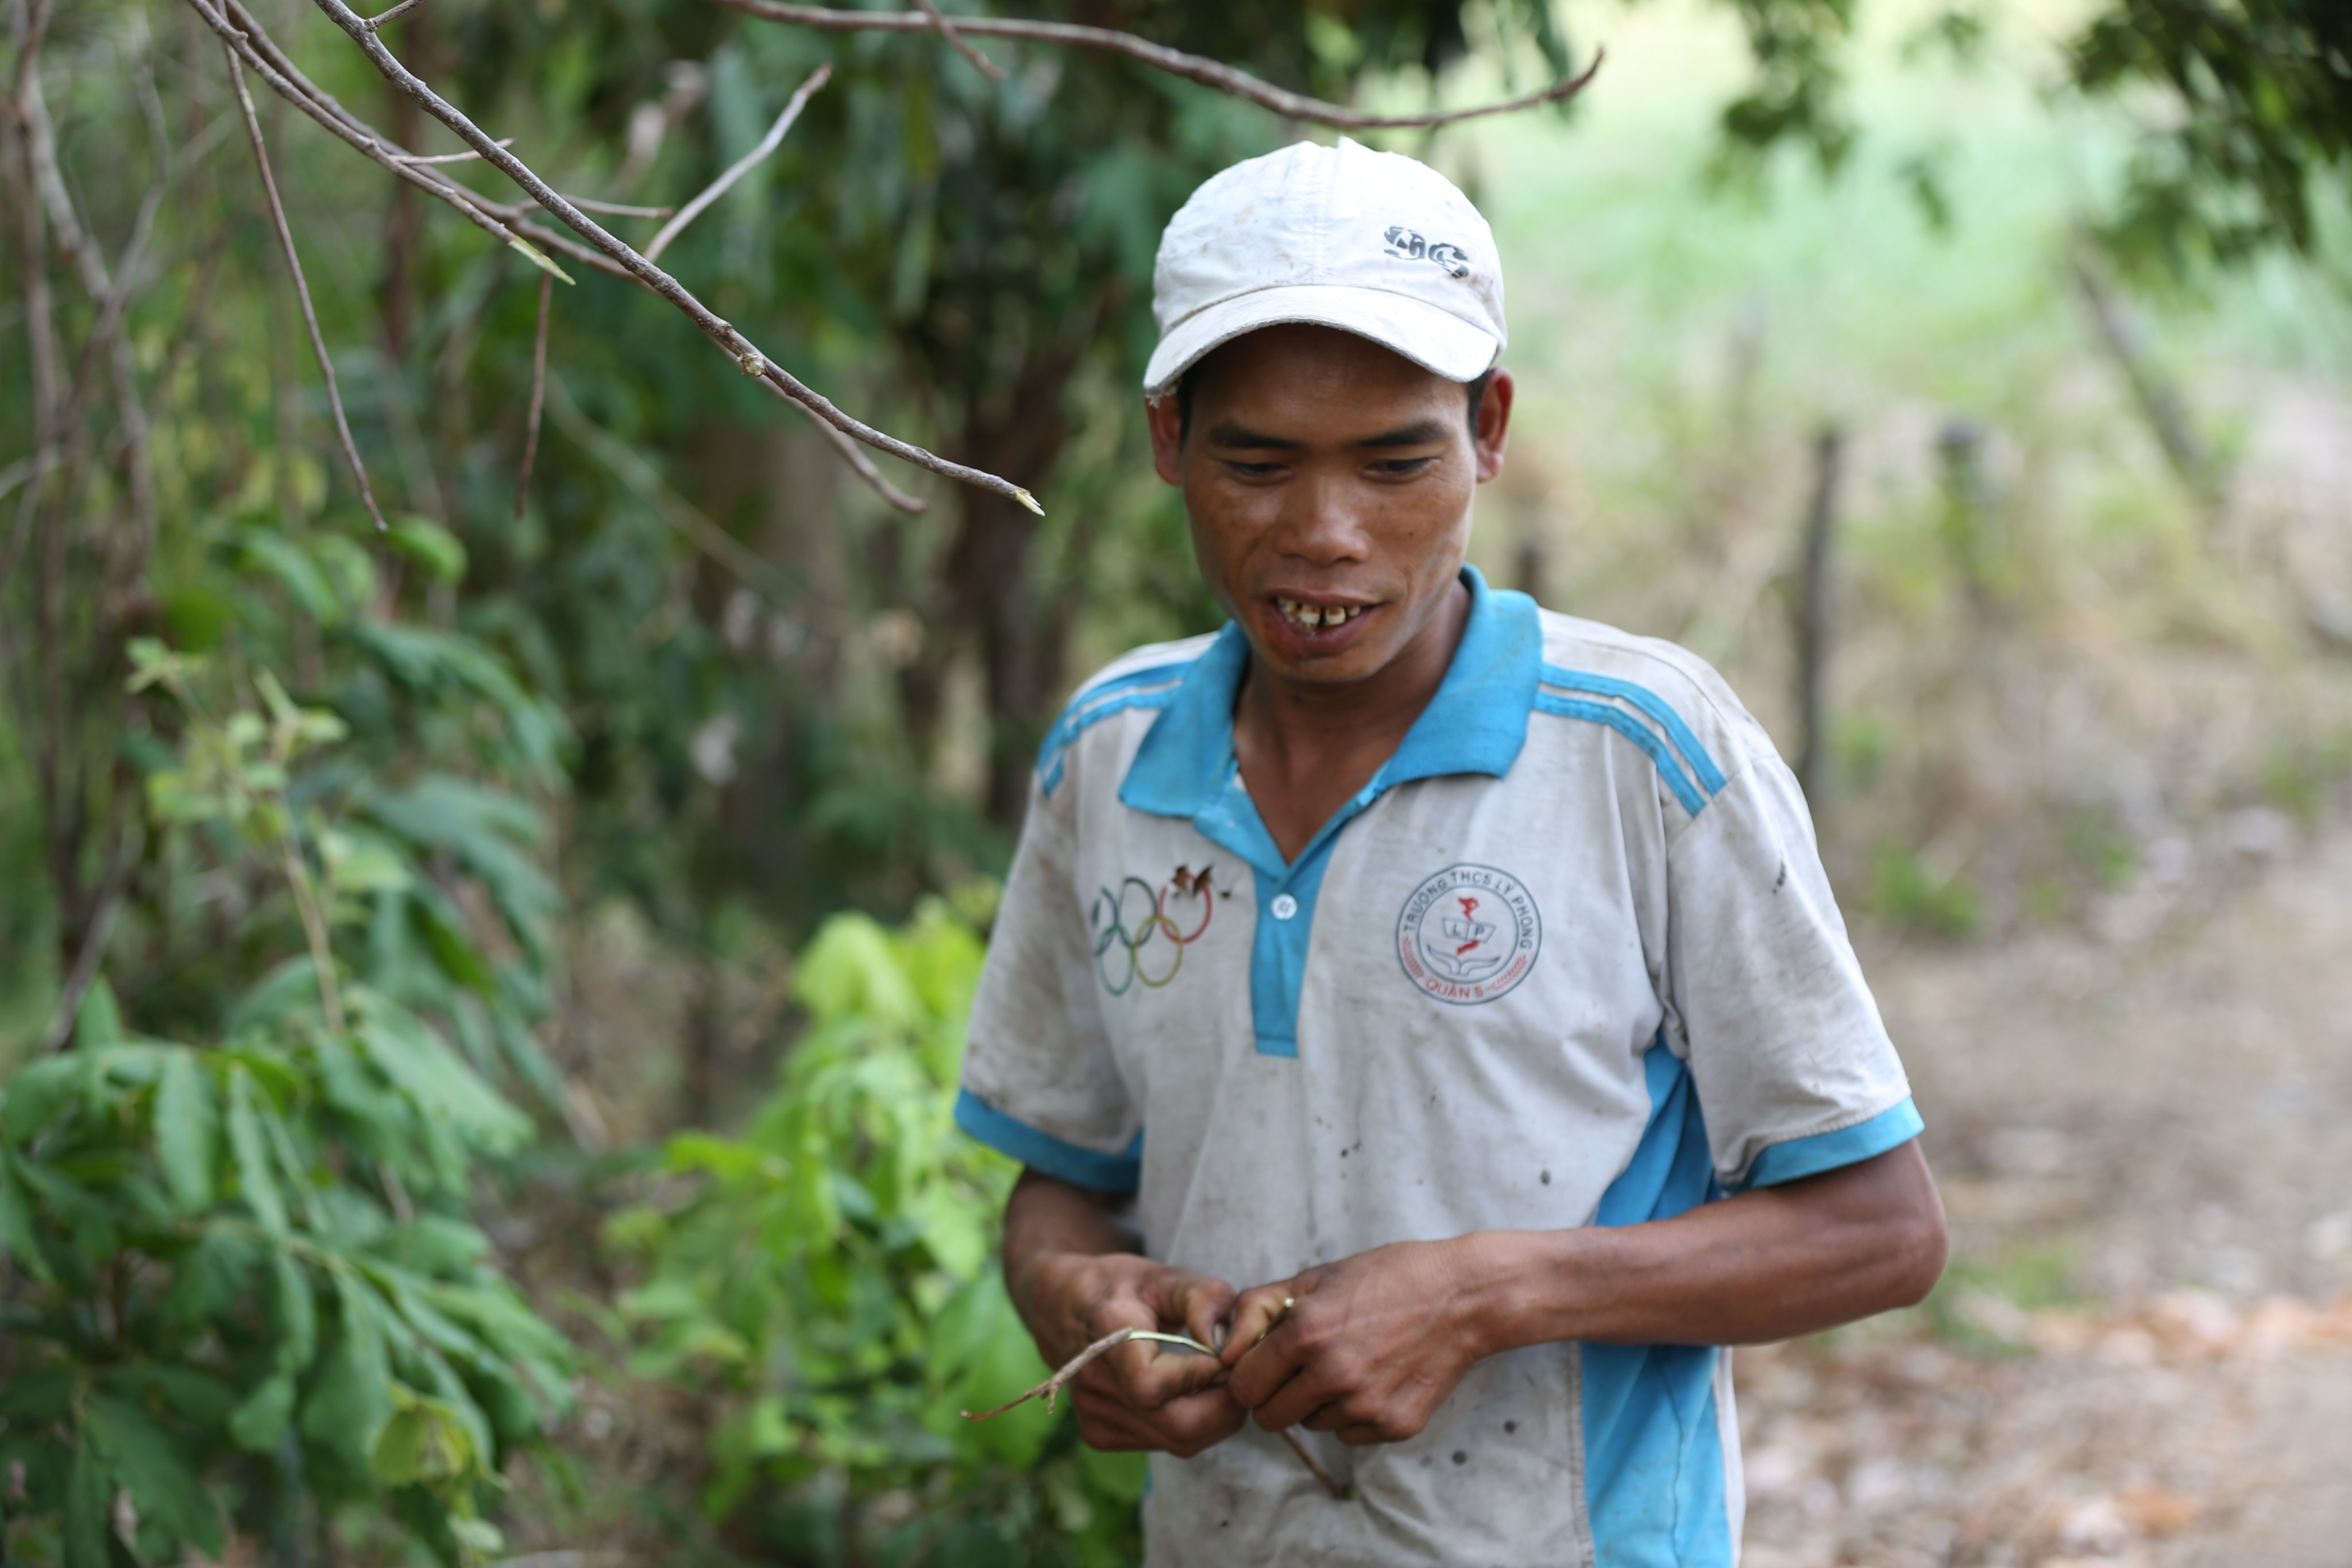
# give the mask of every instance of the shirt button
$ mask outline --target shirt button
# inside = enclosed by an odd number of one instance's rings
[[[1278,921],[1289,921],[1297,913],[1298,906],[1297,900],[1291,895],[1285,893],[1276,896],[1269,905],[1270,912]]]

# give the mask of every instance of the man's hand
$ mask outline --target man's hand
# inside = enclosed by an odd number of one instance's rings
[[[1463,1241],[1391,1244],[1241,1294],[1223,1360],[1231,1369],[1231,1396],[1269,1430],[1298,1424],[1357,1446],[1404,1440],[1419,1433],[1484,1351],[1462,1306]]]
[[[1032,1170],[1024,1173],[1007,1205],[1004,1250],[1006,1279],[1014,1303],[1048,1363],[1059,1366],[1104,1336],[1127,1327],[1185,1333],[1205,1344],[1220,1345],[1235,1295],[1230,1284],[1138,1257],[1112,1217],[1118,1201]],[[1120,1346],[1085,1368],[1070,1387],[1084,1438],[1090,1446],[1109,1450],[1158,1449],[1188,1458],[1239,1431],[1247,1415],[1225,1389],[1226,1370],[1219,1358],[1144,1341]]]
[[[1048,1363],[1060,1364],[1104,1336],[1129,1327],[1185,1333],[1207,1344],[1218,1344],[1235,1294],[1230,1284],[1129,1255],[1055,1254],[1034,1259],[1025,1280],[1025,1315]],[[1188,1458],[1238,1431],[1247,1415],[1224,1386],[1227,1373],[1220,1359],[1158,1342],[1135,1342],[1118,1347],[1087,1366],[1070,1386],[1084,1440],[1099,1450],[1163,1450]]]

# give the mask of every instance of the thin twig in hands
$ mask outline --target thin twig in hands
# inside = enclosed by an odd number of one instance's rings
[[[1202,1354],[1216,1356],[1218,1351],[1187,1335],[1133,1328],[1116,1331],[1093,1342],[1043,1381],[1001,1406],[982,1413],[960,1412],[966,1420],[983,1421],[1006,1413],[1032,1399],[1042,1397],[1049,1412],[1054,1409],[1059,1393],[1093,1362],[1118,1346],[1134,1342],[1152,1342],[1171,1344]],[[1352,1496],[1350,1489],[1332,1477],[1317,1460],[1296,1432],[1286,1427],[1281,1434],[1307,1468],[1335,1499],[1346,1500]]]
[[[962,36],[957,25],[940,9],[935,0],[918,0],[919,6],[951,47],[992,80],[1000,81],[1006,80],[1006,73],[1003,67],[982,53]]]
[[[644,252],[645,261],[654,263],[681,231],[744,175],[776,150],[813,94],[831,79],[831,64],[820,64],[791,98],[762,140],[688,203],[656,235]]]
[[[1336,1500],[1348,1500],[1354,1495],[1351,1488],[1330,1475],[1315,1458],[1295,1428],[1286,1427],[1280,1433],[1291,1448],[1315,1477]]]
[[[1426,128],[1535,107],[1572,97],[1591,80],[1603,56],[1598,48],[1585,71],[1517,98],[1461,110],[1392,116],[1354,110],[1279,88],[1222,62],[1156,44],[1129,33],[1083,25],[1025,19],[960,16],[953,20],[953,31],[968,36],[1013,38],[1100,49],[1127,56],[1154,68],[1202,83],[1270,110],[1285,117],[1345,130]],[[938,30],[930,8],[899,13],[857,11],[785,3],[782,0],[719,0],[722,4],[765,19],[828,31],[929,32]]]
[[[853,418],[768,357],[730,323],[719,317],[674,278],[594,222],[403,65],[341,0],[314,0],[358,44],[379,71],[569,227],[678,310],[747,374],[859,441],[945,477],[1006,497],[1039,516],[1044,511],[1029,491],[1001,477],[953,462]]]
[[[430,155],[409,153],[394,154],[398,162],[413,165],[429,165],[448,164],[476,160],[481,155],[471,149],[458,153]],[[500,146],[511,146],[515,139],[509,136],[499,140]]]
[[[397,4],[372,18],[365,19],[362,24],[367,32],[373,34],[389,23],[399,18],[420,4],[423,0],[402,0]]]
[[[242,66],[234,48],[226,51],[234,89],[254,151],[268,205],[321,374],[337,431],[363,501],[379,532],[388,527],[374,498],[347,421],[334,374],[271,170],[255,106],[246,86]]]
[[[524,518],[539,439],[545,392],[547,347],[553,279],[542,273],[540,282],[531,387],[527,416],[526,437],[520,465],[515,500],[515,513],[518,522]]]
[[[1043,1397],[1050,1413],[1060,1391],[1092,1362],[1117,1347],[1136,1341],[1164,1342],[1215,1357],[1217,1351],[1186,1335],[1129,1327],[1112,1332],[1093,1342],[1044,1381],[1003,1405],[984,1413],[960,1412],[966,1420],[982,1421],[1000,1415],[1035,1397]]]

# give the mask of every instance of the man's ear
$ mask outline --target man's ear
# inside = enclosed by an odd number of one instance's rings
[[[1154,466],[1159,477],[1171,485],[1181,484],[1181,413],[1178,397],[1171,393],[1156,397],[1146,396],[1145,410],[1153,449]]]
[[[1474,442],[1477,480],[1482,483],[1496,478],[1502,470],[1515,391],[1514,382],[1509,371],[1498,367],[1492,372],[1480,405]]]

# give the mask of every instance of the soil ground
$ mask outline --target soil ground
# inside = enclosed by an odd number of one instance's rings
[[[2075,927],[1972,948],[1931,948],[1864,934],[1862,955],[1910,1068],[1952,1225],[1953,1267],[1928,1307],[1814,1341],[1740,1352],[1739,1390],[1750,1489],[1748,1568],[2009,1564],[2035,1568],[2352,1568],[2352,825],[2313,833],[2255,811],[2162,857]]]

